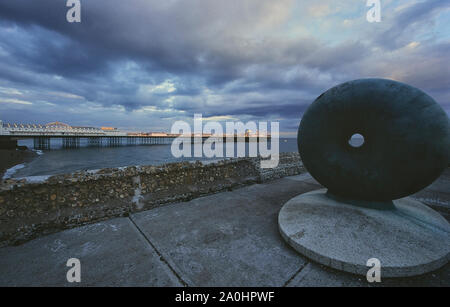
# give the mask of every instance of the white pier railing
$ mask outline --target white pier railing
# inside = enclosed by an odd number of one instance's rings
[[[36,136],[76,136],[80,137],[99,136],[127,136],[127,134],[115,129],[107,130],[103,130],[99,128],[89,127],[72,127],[68,125],[61,123],[53,123],[44,125],[30,124],[4,124],[0,119],[0,135],[5,136],[20,136],[24,137],[29,136],[31,137]]]

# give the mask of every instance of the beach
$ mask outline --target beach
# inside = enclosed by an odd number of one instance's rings
[[[33,151],[29,150],[20,150],[14,149],[10,150],[4,149],[0,149],[0,178],[3,178],[7,170],[14,167],[19,168],[24,163],[32,161],[37,155],[37,153]]]

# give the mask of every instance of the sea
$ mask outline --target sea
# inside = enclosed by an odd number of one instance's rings
[[[173,156],[170,144],[166,145],[134,145],[114,147],[90,147],[82,143],[79,148],[73,149],[65,149],[59,144],[52,144],[52,150],[34,150],[38,153],[37,157],[30,162],[17,165],[7,171],[2,179],[13,178],[20,178],[34,176],[46,176],[50,175],[70,173],[83,170],[95,170],[103,168],[113,168],[142,165],[158,165],[175,162],[186,161],[212,161],[226,159],[218,157],[209,158],[203,155],[202,157],[183,157],[177,158]],[[297,152],[297,138],[279,138],[279,152]],[[27,146],[29,148],[33,148],[33,140],[20,140],[19,145]],[[249,143],[245,143],[246,152],[246,156],[249,156]],[[235,147],[234,157],[237,157],[237,150]]]

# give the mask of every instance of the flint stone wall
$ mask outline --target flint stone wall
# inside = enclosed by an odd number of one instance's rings
[[[18,179],[11,179],[3,181],[0,186],[0,246],[19,244],[38,236],[85,224],[120,216],[126,216],[130,213],[150,209],[166,203],[187,201],[200,196],[232,189],[236,187],[265,181],[304,172],[298,153],[281,153],[278,167],[271,169],[260,169],[260,158],[243,158],[218,161],[213,163],[189,162],[174,163],[157,166],[134,166],[123,168],[103,169],[96,171],[85,171],[48,177],[36,182],[36,178]]]

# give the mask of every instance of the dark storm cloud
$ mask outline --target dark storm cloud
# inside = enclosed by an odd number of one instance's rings
[[[107,119],[126,125],[151,125],[170,127],[168,119],[190,117],[195,113],[202,113],[206,116],[228,115],[237,118],[255,119],[276,118],[287,121],[285,127],[291,129],[314,98],[330,87],[350,79],[365,77],[389,77],[410,83],[430,92],[444,107],[448,100],[448,72],[443,68],[449,59],[448,43],[421,39],[417,49],[404,47],[419,35],[427,31],[430,22],[447,3],[443,1],[427,1],[413,4],[397,12],[383,15],[387,17],[378,28],[364,21],[354,26],[351,35],[344,38],[337,38],[338,31],[344,31],[343,20],[335,15],[322,15],[323,21],[332,23],[333,27],[325,33],[301,23],[309,21],[308,10],[298,11],[298,1],[288,0],[230,0],[226,1],[178,0],[157,1],[137,0],[82,1],[82,23],[67,23],[65,1],[45,0],[8,0],[0,2],[0,88],[6,88],[0,99],[9,99],[0,111],[15,120],[21,113],[26,118],[32,118],[34,114],[45,119],[60,116],[73,123],[84,122],[97,117],[98,121]],[[22,99],[33,104],[12,104],[10,88],[20,90]],[[362,2],[360,14],[354,20],[359,20],[365,16],[365,6]],[[329,6],[332,13],[333,1],[322,1],[321,5]],[[379,48],[389,50],[389,55],[378,53]],[[318,2],[310,1],[301,3],[313,7]]]
[[[289,119],[293,118],[300,119],[302,115],[311,101],[297,101],[293,100],[283,104],[277,109],[277,102],[275,101],[269,105],[265,103],[256,107],[245,107],[231,111],[230,110],[230,115],[234,115],[238,116],[243,114],[255,116],[263,118],[269,114],[274,117],[284,118]],[[214,115],[219,115],[217,114],[211,114]]]

